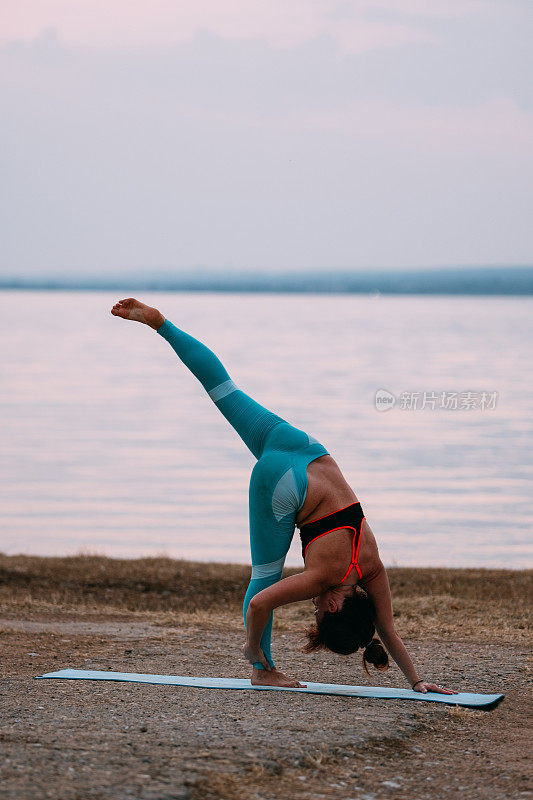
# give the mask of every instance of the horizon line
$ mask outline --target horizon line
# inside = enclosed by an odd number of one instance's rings
[[[284,272],[229,272],[221,270],[198,273],[194,269],[173,274],[167,270],[146,270],[147,276],[140,269],[124,274],[106,275],[98,274],[79,276],[61,275],[0,277],[0,290],[54,290],[58,291],[123,290],[213,292],[290,293],[351,294],[402,294],[533,295],[533,265],[509,266],[491,266],[412,269],[351,270]]]

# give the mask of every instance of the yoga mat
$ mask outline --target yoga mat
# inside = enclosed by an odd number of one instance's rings
[[[128,673],[105,671],[66,669],[37,676],[38,679],[54,678],[61,679],[96,680],[117,681],[205,688],[293,692],[367,698],[419,700],[437,702],[479,708],[491,706],[503,699],[504,694],[485,694],[461,693],[454,695],[446,695],[428,692],[424,694],[407,689],[326,684],[300,681],[307,684],[305,688],[292,688],[261,686],[252,686],[249,679],[171,676],[167,675]]]

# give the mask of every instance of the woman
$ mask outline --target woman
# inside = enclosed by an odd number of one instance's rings
[[[252,684],[300,688],[298,681],[289,678],[275,668],[270,649],[273,610],[282,605],[312,598],[315,606],[316,627],[308,632],[307,652],[323,647],[345,655],[364,647],[364,664],[371,663],[378,669],[388,668],[388,657],[379,640],[374,637],[375,630],[413,688],[420,692],[434,691],[449,694],[454,692],[420,678],[394,626],[389,584],[374,537],[355,494],[346,482],[334,460],[319,442],[264,408],[238,389],[215,354],[200,342],[174,326],[156,309],[130,298],[117,302],[110,311],[113,315],[147,324],[167,340],[182,361],[200,381],[211,398],[257,459],[250,480],[249,501],[252,577],[245,596],[243,609],[247,640],[243,649],[245,658],[253,665]],[[296,526],[300,528],[305,566],[302,573],[281,579],[285,559]]]

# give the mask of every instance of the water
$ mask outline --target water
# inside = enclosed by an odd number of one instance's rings
[[[269,408],[323,442],[336,459],[361,502],[387,565],[525,568],[531,564],[533,408],[531,361],[533,298],[332,296],[256,294],[143,294],[143,300],[160,307],[168,318],[216,350],[238,385]],[[113,318],[108,312],[116,295],[106,292],[1,292],[2,362],[1,382],[2,456],[0,467],[0,548],[3,552],[51,555],[93,552],[124,557],[161,554],[190,559],[248,563],[247,490],[253,458],[195,380],[178,361],[167,343],[146,327]],[[374,395],[380,387],[391,392],[498,392],[496,408],[406,410],[397,406],[382,414],[375,409]],[[297,535],[286,563],[301,566]]]

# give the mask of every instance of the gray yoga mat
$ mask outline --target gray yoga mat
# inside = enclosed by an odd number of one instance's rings
[[[491,706],[503,699],[504,694],[488,694],[462,693],[454,695],[446,695],[429,692],[425,694],[407,689],[328,684],[300,681],[306,684],[306,688],[289,688],[262,686],[252,686],[249,679],[171,676],[169,675],[145,674],[90,670],[65,669],[35,677],[43,679],[100,680],[194,687],[200,688],[290,692],[346,696],[350,697],[431,701],[461,706],[481,708]]]

